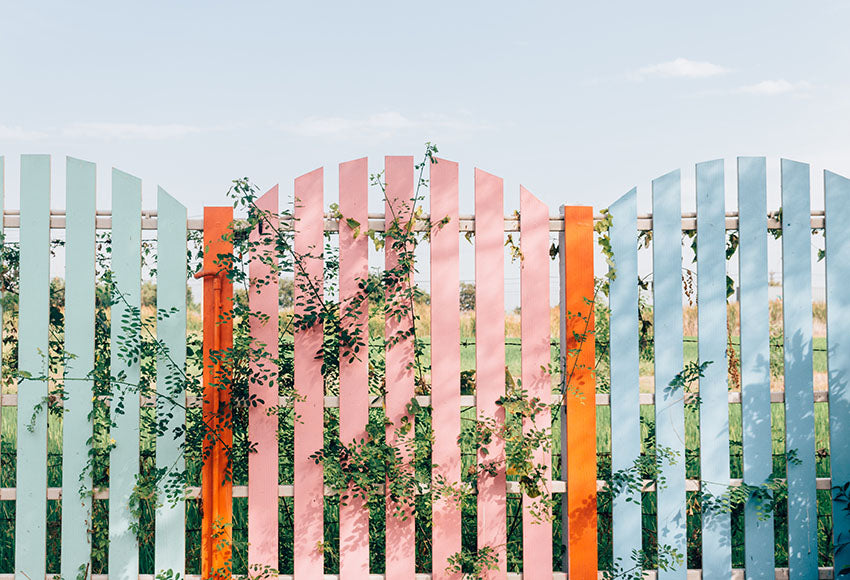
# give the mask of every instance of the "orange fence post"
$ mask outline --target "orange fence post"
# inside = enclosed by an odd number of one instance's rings
[[[565,413],[563,417],[566,436],[562,442],[566,469],[567,492],[566,497],[568,538],[563,538],[568,547],[568,570],[570,578],[596,578],[598,565],[597,552],[597,459],[596,455],[595,350],[593,307],[594,294],[593,213],[591,207],[581,206],[563,206],[564,230],[560,251],[563,276],[562,293],[565,337],[561,340],[562,348],[566,346],[564,376],[565,382]]]
[[[202,579],[223,579],[231,577],[232,515],[232,480],[228,471],[227,451],[232,445],[232,424],[228,410],[231,395],[230,370],[221,366],[220,357],[213,354],[232,347],[233,333],[232,321],[229,314],[232,308],[232,284],[225,274],[229,263],[218,256],[232,256],[232,243],[224,238],[230,231],[233,214],[232,207],[204,207],[204,262],[202,271],[194,276],[204,280],[203,304],[203,350],[204,358],[203,381],[204,390],[203,411],[204,420],[213,433],[204,438],[204,461],[202,471]]]

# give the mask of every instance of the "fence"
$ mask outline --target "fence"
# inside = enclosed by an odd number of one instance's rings
[[[626,574],[633,565],[657,566],[666,550],[686,559],[662,565],[657,577],[830,577],[850,564],[847,437],[850,312],[847,260],[850,181],[825,173],[825,216],[811,215],[808,165],[782,160],[782,215],[767,216],[765,159],[738,159],[738,213],[725,214],[723,161],[696,165],[697,215],[683,216],[678,171],[652,182],[652,215],[638,218],[636,189],[610,206],[610,226],[600,231],[610,241],[609,354],[594,352],[593,216],[589,208],[566,207],[555,219],[529,191],[520,189],[520,218],[504,218],[502,179],[476,169],[474,219],[458,215],[458,164],[443,160],[430,166],[430,215],[442,221],[440,227],[419,218],[414,229],[429,229],[432,288],[430,394],[421,394],[413,373],[414,337],[384,343],[385,397],[370,391],[369,357],[340,358],[338,394],[326,392],[320,352],[324,335],[319,323],[294,331],[294,381],[299,398],[281,397],[276,382],[258,379],[249,383],[247,483],[227,478],[230,426],[217,441],[204,441],[203,477],[178,502],[149,505],[139,491],[152,447],[155,468],[185,470],[180,426],[230,406],[228,390],[217,388],[223,365],[215,353],[233,347],[233,329],[228,314],[232,286],[215,257],[231,252],[230,208],[206,208],[203,223],[187,219],[184,207],[160,188],[157,212],[141,212],[141,181],[113,169],[111,217],[96,214],[94,164],[67,159],[66,212],[51,212],[50,157],[35,155],[21,157],[20,214],[6,212],[5,226],[20,228],[19,304],[16,328],[17,388],[4,380],[3,409],[17,407],[16,442],[0,476],[0,501],[7,518],[13,505],[14,529],[4,529],[15,554],[0,565],[17,577],[148,577],[169,569],[182,575],[227,576],[232,547],[241,540],[249,575],[276,575],[284,553],[291,554],[292,578],[322,578],[328,564],[328,542],[338,542],[338,578],[366,578],[375,567],[369,527],[386,537],[383,567],[387,578],[460,578],[448,567],[466,544],[465,513],[444,496],[433,500],[428,567],[422,565],[416,517],[393,517],[393,499],[377,517],[361,497],[339,504],[336,538],[328,538],[327,511],[344,491],[326,487],[322,466],[311,457],[326,441],[327,409],[338,409],[339,438],[348,441],[365,437],[371,409],[384,409],[389,443],[403,441],[401,426],[412,422],[411,399],[431,411],[430,485],[463,480],[469,463],[459,442],[466,419],[509,420],[497,399],[506,395],[503,284],[505,231],[520,231],[522,387],[548,407],[523,424],[526,431],[553,425],[562,432],[552,449],[534,449],[532,461],[543,466],[548,493],[563,498],[548,520],[535,517],[535,502],[505,466],[506,444],[497,437],[471,464],[494,464],[493,472],[476,471],[473,545],[491,547],[494,567],[482,576],[536,578],[595,578],[600,560]],[[416,184],[412,157],[387,157],[384,220],[368,213],[369,174],[366,159],[340,164],[339,216],[324,215],[322,169],[295,179],[295,215],[280,217],[278,227],[294,231],[296,315],[310,313],[307,285],[323,289],[323,234],[339,234],[339,302],[357,301],[368,273],[368,240],[358,229],[393,231],[394,225],[411,222]],[[255,259],[250,261],[250,339],[268,349],[251,363],[250,375],[263,376],[280,361],[277,270],[260,256],[274,251],[258,226],[251,234]],[[186,405],[165,405],[175,388],[174,372],[187,366],[187,230],[204,230],[204,396],[178,390]],[[476,268],[475,394],[462,394],[459,292],[460,233],[474,232]],[[825,227],[829,391],[814,391],[811,283],[811,229]],[[682,232],[696,229],[699,362],[703,361],[697,394],[683,377]],[[767,246],[769,231],[782,230],[784,390],[771,392]],[[142,230],[156,228],[156,361],[131,356],[140,338],[126,335],[141,311]],[[641,318],[638,272],[639,232],[651,232],[654,393],[640,390]],[[50,228],[66,229],[63,374],[56,376],[51,365]],[[726,288],[727,229],[738,231],[740,283],[740,390],[729,389]],[[567,395],[553,394],[549,376],[549,235],[560,231],[561,372]],[[115,291],[109,319],[109,365],[96,348],[96,253],[105,251],[95,228],[111,230],[110,265]],[[295,409],[292,480],[281,480],[277,406]],[[152,558],[139,543],[143,504],[152,510]],[[385,337],[403,334],[412,324],[410,312],[386,318]],[[816,404],[828,415],[826,454],[816,447]],[[730,414],[740,407],[741,454],[730,448]],[[279,215],[277,186],[255,201],[260,209]],[[598,387],[594,369],[606,355],[610,368],[609,393]],[[366,313],[342,321],[346,333],[369,332]],[[50,476],[49,446],[61,441],[61,475]],[[831,546],[819,534],[819,503],[827,505]],[[99,407],[108,409],[109,434],[92,430]],[[700,570],[686,570],[695,534],[702,559]],[[787,525],[787,569],[774,561]],[[384,247],[387,270],[404,259],[391,244]],[[787,524],[771,501],[784,493],[787,479]],[[591,434],[610,439],[610,467],[597,462],[606,452]],[[295,515],[285,535],[279,520],[291,504]],[[247,518],[246,538],[236,539],[235,517]],[[510,517],[519,518],[520,539],[511,544]],[[138,395],[127,386],[143,384],[147,374],[155,383]],[[782,430],[785,449],[775,458],[776,429]],[[834,564],[819,568],[819,550],[834,556]],[[403,464],[413,470],[414,453],[402,452]],[[677,459],[640,464],[652,454]],[[191,518],[202,519],[199,530],[186,530]],[[740,508],[729,490],[745,491]],[[634,556],[648,550],[651,560],[633,562]],[[107,365],[109,380],[91,371]],[[45,555],[61,544],[58,561]],[[0,202],[4,181],[0,157]],[[656,501],[658,515],[645,512]]]

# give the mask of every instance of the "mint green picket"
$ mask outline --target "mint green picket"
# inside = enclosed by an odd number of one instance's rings
[[[76,578],[83,569],[89,577],[90,571],[89,561],[91,550],[89,530],[91,519],[91,473],[83,475],[88,459],[89,440],[92,436],[92,424],[89,418],[92,408],[92,383],[88,375],[94,367],[96,168],[95,164],[68,157],[66,161],[66,244],[65,301],[70,307],[65,309],[65,351],[75,356],[67,361],[65,367],[65,390],[67,398],[64,404],[62,478],[61,573],[64,578]]]
[[[818,554],[813,387],[811,253],[809,165],[783,159],[781,165],[783,305],[785,385],[786,452],[797,458],[787,463],[788,497],[788,552],[790,580],[817,578],[817,558]]]
[[[158,469],[166,469],[175,474],[184,472],[186,462],[181,449],[186,436],[181,431],[185,424],[185,369],[187,312],[186,308],[187,244],[187,209],[160,187],[158,193],[157,248],[157,338],[164,347],[157,361],[157,421],[166,421],[166,431],[156,441],[156,461]],[[170,479],[166,478],[160,490],[165,503],[155,511],[155,571],[160,572],[167,569],[185,576],[185,501],[170,502],[165,494],[165,485]]]
[[[674,465],[663,464],[659,470],[659,478],[666,480],[667,486],[659,486],[657,493],[658,519],[658,546],[668,546],[680,554],[686,554],[685,434],[683,392],[668,385],[683,368],[682,264],[680,171],[676,170],[652,181],[653,235],[653,279],[656,418],[656,440],[658,446],[672,450],[679,458]],[[687,566],[681,565],[669,570],[659,571],[659,580],[685,579]]]
[[[742,413],[743,478],[747,485],[762,485],[772,477],[771,409],[770,394],[770,344],[768,278],[766,184],[766,162],[764,157],[743,157],[738,159],[739,254],[740,305],[740,342]],[[759,513],[761,502],[752,498],[745,506],[745,565],[748,580],[775,578],[773,513],[765,515]]]
[[[698,350],[700,364],[711,361],[699,382],[700,444],[701,478],[704,482],[704,491],[719,496],[726,492],[730,483],[727,361],[726,356],[726,278],[724,180],[723,159],[696,164],[697,229]],[[727,511],[704,513],[702,518],[703,546],[703,579],[728,579],[732,573],[731,552],[731,518]]]
[[[19,372],[29,374],[32,378],[21,379],[18,384],[15,563],[16,580],[43,579],[46,573],[47,448],[47,410],[43,408],[48,392],[46,355],[48,350],[50,238],[50,155],[22,155],[21,160],[20,187],[21,209],[19,314]]]
[[[139,469],[139,429],[140,413],[137,386],[140,380],[140,366],[138,361],[131,362],[119,355],[127,340],[133,340],[128,329],[123,329],[122,325],[137,324],[140,306],[141,264],[141,181],[137,178],[113,168],[112,175],[112,270],[115,281],[115,297],[111,310],[111,358],[112,396],[110,412],[114,427],[109,435],[116,442],[110,454],[109,471],[109,550],[108,566],[110,580],[137,580],[139,565],[138,541],[131,527],[134,518],[128,506]]]

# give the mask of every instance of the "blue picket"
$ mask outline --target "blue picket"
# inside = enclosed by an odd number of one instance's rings
[[[19,322],[18,329],[19,351],[18,361],[19,371],[31,377],[19,379],[18,386],[16,497],[15,572],[16,580],[44,578],[46,571],[47,449],[47,410],[44,406],[48,395],[47,369],[48,337],[50,244],[49,231],[50,199],[50,157],[46,155],[22,155],[21,160],[20,189],[21,199]]]
[[[610,316],[610,382],[611,468],[613,472],[629,469],[640,456],[641,446],[639,383],[639,356],[637,234],[637,212],[636,189],[633,189],[609,207],[612,221],[609,233],[613,255],[615,276],[610,282],[609,296]],[[625,491],[613,498],[613,556],[615,564],[626,569],[630,568],[633,550],[641,550],[642,527],[640,494]]]
[[[783,297],[785,413],[788,493],[788,526],[789,576],[791,580],[817,577],[817,519],[813,387],[811,255],[810,200],[809,165],[783,159],[781,163]]]
[[[91,475],[85,470],[90,454],[88,441],[92,436],[91,414],[93,385],[89,375],[94,366],[95,298],[95,222],[96,200],[96,166],[92,163],[67,157],[66,164],[66,180],[67,186],[65,296],[66,304],[74,306],[65,311],[65,350],[73,356],[65,364],[65,387],[66,397],[63,420],[62,536],[61,569],[63,578],[76,578],[83,571],[88,578],[90,574],[89,558],[91,551],[89,532],[91,517]]]
[[[721,495],[728,490],[730,474],[729,454],[728,389],[726,351],[726,274],[724,184],[724,166],[723,159],[696,164],[697,233],[698,356],[700,363],[709,363],[699,381],[700,446],[701,476],[704,491],[715,496]],[[703,579],[728,579],[731,575],[731,519],[728,511],[704,511],[702,519],[703,553],[712,555],[702,560]]]
[[[847,444],[850,439],[850,344],[850,262],[850,231],[847,227],[850,222],[850,179],[825,171],[824,182],[825,199],[827,332],[828,350],[830,450],[830,460],[833,491],[832,515],[833,523],[834,567],[839,571],[850,567],[850,482],[850,449]]]
[[[771,407],[770,394],[770,345],[767,246],[766,165],[764,157],[743,157],[738,159],[739,253],[740,315],[740,348],[742,407],[743,481],[749,485],[762,485],[772,477]],[[756,499],[750,499],[744,509],[745,523],[744,530],[746,579],[774,579],[774,515]]]
[[[138,542],[132,526],[136,518],[131,511],[129,503],[139,469],[140,415],[138,387],[140,379],[140,365],[138,360],[129,360],[127,356],[122,356],[122,348],[132,347],[133,326],[139,323],[141,263],[141,181],[137,178],[113,168],[112,177],[112,268],[115,284],[115,296],[111,310],[111,368],[112,384],[111,419],[114,425],[110,434],[115,443],[110,453],[109,476],[109,575],[111,580],[137,580],[139,568]]]
[[[670,382],[681,372],[683,365],[683,294],[682,283],[681,198],[680,172],[676,170],[652,181],[653,231],[653,284],[656,420],[656,443],[659,448],[672,451],[678,459],[674,464],[664,463],[659,468],[659,479],[666,479],[666,485],[659,485],[657,493],[658,519],[658,549],[673,550],[683,557],[686,553],[686,525],[684,393],[670,386]],[[686,575],[686,565],[682,564],[659,572],[659,580],[684,579]]]

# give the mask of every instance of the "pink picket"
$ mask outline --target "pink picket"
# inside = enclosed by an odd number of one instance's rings
[[[279,226],[278,211],[278,186],[276,185],[256,201],[257,208],[267,213],[264,221],[250,234],[250,240],[256,244],[249,265],[250,282],[249,303],[250,310],[268,318],[250,317],[250,332],[254,349],[264,349],[269,355],[266,359],[251,359],[250,375],[262,379],[250,381],[248,394],[263,402],[248,409],[248,438],[255,446],[255,452],[248,454],[248,564],[251,575],[278,568],[278,471],[277,414],[267,412],[278,405],[278,383],[273,378],[277,366],[278,350],[278,275],[271,265],[276,259],[273,234]]]
[[[387,428],[387,443],[401,447],[403,460],[411,471],[413,458],[405,439],[413,436],[412,430],[403,438],[396,432],[402,425],[403,418],[408,416],[407,405],[414,396],[413,351],[413,339],[401,335],[412,329],[413,316],[405,296],[410,280],[402,282],[401,288],[388,289],[386,298],[389,304],[401,305],[403,314],[398,318],[388,316],[385,325],[385,335],[387,339],[385,367],[386,397],[386,415],[392,425]],[[385,162],[386,189],[385,216],[385,226],[388,232],[396,219],[399,226],[404,226],[412,218],[414,190],[414,167],[413,156],[387,156]],[[415,573],[415,522],[412,515],[403,519],[394,514],[397,506],[387,497],[386,508],[386,568],[388,578],[413,578]],[[395,248],[393,240],[388,238],[385,245],[385,269],[390,271],[399,265],[399,251],[405,248]]]
[[[368,277],[368,163],[366,158],[339,164],[339,203],[341,215],[339,237],[339,287],[341,306],[341,326],[351,341],[346,348],[341,342],[339,375],[340,413],[339,420],[340,440],[346,444],[365,438],[369,404],[368,365],[369,359],[368,302],[360,285]],[[340,575],[341,580],[365,578],[369,572],[369,508],[362,499],[350,497],[339,507],[339,539]]]
[[[294,466],[294,571],[297,578],[321,578],[323,574],[323,470],[309,456],[323,448],[323,402],[324,390],[321,358],[317,355],[322,347],[323,331],[321,323],[317,322],[309,328],[301,330],[296,329],[294,341],[295,373],[295,388],[299,398],[295,403]],[[295,225],[294,250],[296,255],[294,299],[296,317],[306,314],[306,308],[323,298],[323,172],[321,168],[295,179]]]
[[[455,485],[461,482],[461,456],[457,441],[460,434],[460,344],[459,281],[458,163],[437,159],[430,167],[431,221],[431,279],[439,282],[431,285],[431,331],[432,421],[434,437],[431,460],[436,465],[432,472],[432,483],[435,487],[440,481]],[[444,496],[433,502],[432,536],[433,540],[432,567],[434,580],[459,580],[463,575],[447,572],[449,557],[461,551],[461,511],[456,503]]]
[[[505,417],[504,408],[495,403],[505,392],[504,291],[504,243],[503,180],[476,168],[475,173],[475,271],[476,293],[476,409],[479,420],[495,419],[498,424],[504,424]],[[478,452],[478,465],[495,463],[496,476],[481,472],[478,479],[478,549],[489,548],[498,560],[498,569],[486,571],[486,580],[506,578],[506,475],[504,463],[505,453],[504,440],[496,435],[488,446],[488,453]]]
[[[532,429],[547,430],[551,427],[551,414],[548,408],[551,402],[551,379],[547,370],[550,360],[549,305],[549,215],[547,206],[522,186],[520,192],[521,287],[521,369],[522,385],[531,399],[537,398],[545,407],[535,417],[533,421],[527,420],[523,426],[525,433]],[[523,494],[523,579],[528,580],[550,580],[552,576],[552,524],[549,519],[550,511],[547,501],[551,488],[547,486],[536,499]],[[533,464],[545,466],[545,481],[550,481],[550,452],[539,447],[532,453]]]

